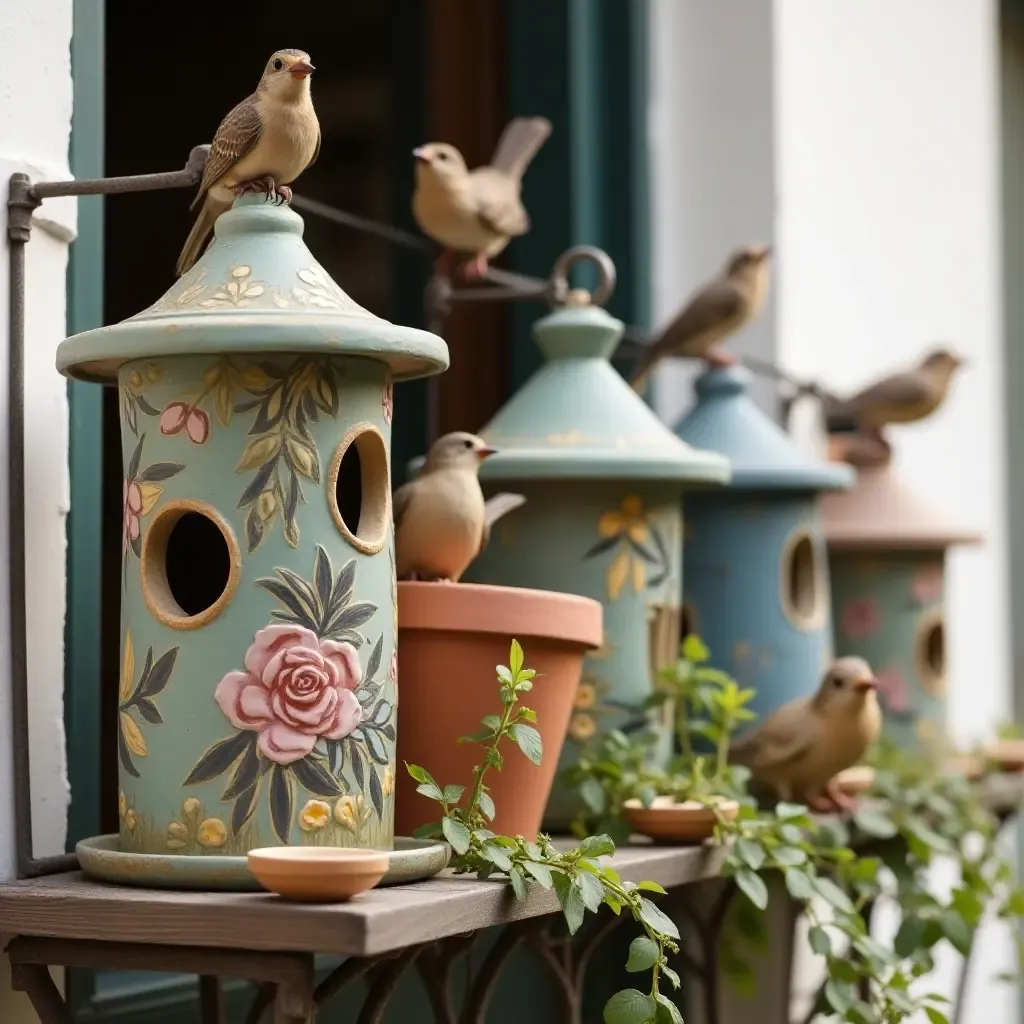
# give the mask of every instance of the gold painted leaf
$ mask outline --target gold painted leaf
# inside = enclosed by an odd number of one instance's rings
[[[135,721],[127,712],[121,711],[120,716],[122,729],[125,741],[130,751],[138,756],[148,756],[148,750],[141,731]]]
[[[217,415],[221,425],[226,426],[230,424],[232,409],[232,390],[229,383],[221,382],[215,392],[215,402]]]
[[[256,364],[248,364],[243,371],[241,379],[244,387],[250,390],[260,390],[268,387],[270,383],[270,379],[268,375],[261,367]]]
[[[273,491],[264,491],[260,495],[257,501],[257,514],[259,518],[265,525],[269,525],[273,520],[277,511],[277,502]]]
[[[629,519],[637,519],[643,517],[643,508],[640,498],[634,495],[630,495],[623,499],[622,506],[622,514]]]
[[[607,575],[607,585],[609,597],[613,600],[617,600],[620,595],[629,573],[630,560],[626,552],[620,552],[609,567]]]
[[[297,549],[300,535],[296,520],[292,518],[285,520],[284,527],[284,536],[288,544]]]
[[[147,516],[153,509],[163,493],[163,488],[153,483],[142,483],[138,485],[142,496],[142,501],[141,516]]]
[[[280,439],[277,435],[266,434],[251,440],[243,451],[235,471],[253,470],[263,465],[275,456],[280,446]]]
[[[280,413],[282,398],[282,389],[277,389],[271,396],[267,405],[267,415],[268,419],[272,420]]]
[[[307,446],[294,439],[289,439],[287,443],[288,447],[288,454],[296,470],[304,476],[311,479],[315,479],[316,460],[315,455]]]
[[[134,675],[134,656],[133,645],[130,631],[126,631],[125,638],[120,690],[119,696],[121,701],[130,696]]]
[[[644,589],[646,582],[646,575],[643,563],[638,559],[632,559],[632,579],[634,591],[639,593]]]
[[[644,545],[649,541],[649,531],[647,525],[641,520],[636,521],[631,522],[627,529],[628,536],[637,544]]]
[[[204,383],[211,385],[215,384],[220,379],[221,371],[220,362],[218,361],[204,370],[202,376]]]
[[[597,530],[600,536],[605,537],[612,537],[617,535],[624,529],[625,523],[621,515],[617,512],[605,512],[600,518],[598,522]]]

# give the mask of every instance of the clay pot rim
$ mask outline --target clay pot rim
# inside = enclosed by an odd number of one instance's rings
[[[247,853],[248,862],[264,871],[287,870],[289,874],[298,871],[311,873],[328,871],[333,874],[361,874],[379,870],[386,873],[391,858],[387,851],[334,847],[296,846],[260,847]]]
[[[645,808],[640,800],[635,798],[626,800],[623,806],[628,810],[643,814],[676,815],[684,815],[696,818],[707,816],[717,821],[714,810],[705,803],[694,800],[676,801],[672,796],[660,795],[655,797],[650,806]],[[733,818],[738,814],[740,806],[738,801],[727,798],[721,798],[716,805],[718,812],[728,818]]]
[[[597,600],[573,594],[525,588],[469,583],[443,583],[419,581],[399,581],[398,586],[399,630],[431,630],[458,633],[485,633],[517,638],[525,647],[531,639],[554,640],[562,644],[573,644],[588,649],[598,649],[603,641],[603,607]]]

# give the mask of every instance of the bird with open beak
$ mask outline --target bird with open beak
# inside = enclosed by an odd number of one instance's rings
[[[424,467],[417,478],[396,490],[393,496],[396,554],[396,573],[399,578],[457,582],[470,564],[487,546],[492,524],[503,515],[525,502],[521,495],[499,494],[485,502],[478,478],[479,467],[484,460],[495,454],[496,450],[479,437],[465,432],[454,432],[440,438],[430,447]]]
[[[449,277],[453,252],[472,253],[473,257],[463,271],[468,280],[478,280],[487,276],[488,260],[499,254],[512,238],[527,233],[531,222],[521,201],[521,181],[526,168],[551,132],[551,123],[544,118],[513,118],[504,131],[489,165],[469,170],[462,155],[453,145],[435,142],[419,147],[412,152],[416,161],[416,185],[412,205],[414,217],[425,234],[445,248],[435,268],[440,275]]]
[[[770,246],[748,245],[736,249],[730,256],[720,274],[701,287],[655,341],[644,350],[639,359],[631,381],[635,390],[642,391],[654,367],[664,358],[701,358],[709,364],[721,366],[732,364],[737,360],[717,347],[720,342],[752,320],[763,308],[769,285],[772,250]]]
[[[176,269],[179,277],[188,271],[200,256],[218,216],[232,205],[235,198],[248,192],[262,192],[279,202],[290,202],[292,194],[289,186],[318,156],[321,138],[320,128],[311,100],[310,77],[314,70],[308,54],[299,49],[282,49],[273,54],[266,65],[256,91],[232,109],[222,121],[214,137],[198,193],[191,207],[203,203],[179,257]]]
[[[860,657],[844,657],[835,661],[825,674],[818,691],[812,696],[798,699],[784,705],[733,745],[730,752],[730,762],[750,768],[753,783],[767,786],[782,800],[799,802],[821,812],[849,810],[853,803],[838,787],[835,776],[861,760],[880,735],[882,718],[877,698],[878,683],[868,663]]]

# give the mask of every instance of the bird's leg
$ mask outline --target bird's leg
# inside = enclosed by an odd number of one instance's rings
[[[276,188],[278,199],[278,205],[284,204],[291,205],[293,194],[292,189],[286,185],[277,185]]]
[[[827,814],[835,813],[838,809],[837,805],[834,800],[824,793],[807,795],[805,802],[809,808],[820,813]]]
[[[705,354],[704,359],[710,366],[717,367],[727,367],[736,365],[738,361],[737,357],[722,350],[717,348],[712,348]]]
[[[274,179],[271,175],[266,175],[261,177],[247,182],[243,182],[234,188],[237,196],[241,196],[250,193],[263,193],[266,199],[277,199],[278,190]]]
[[[452,266],[454,254],[451,249],[444,248],[435,262],[434,268],[436,276],[445,280],[449,280],[452,275]]]
[[[828,797],[841,812],[849,814],[855,810],[856,802],[843,792],[837,780],[834,776],[828,783],[826,787],[826,793]]]
[[[473,259],[467,262],[463,268],[463,278],[468,282],[485,280],[488,272],[488,261],[486,253],[481,252],[476,254]]]

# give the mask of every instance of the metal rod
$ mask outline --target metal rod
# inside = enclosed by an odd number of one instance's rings
[[[297,209],[304,210],[322,218],[363,233],[372,234],[403,247],[430,254],[438,252],[437,245],[425,238],[380,222],[341,210],[317,200],[293,193],[291,205]]]

